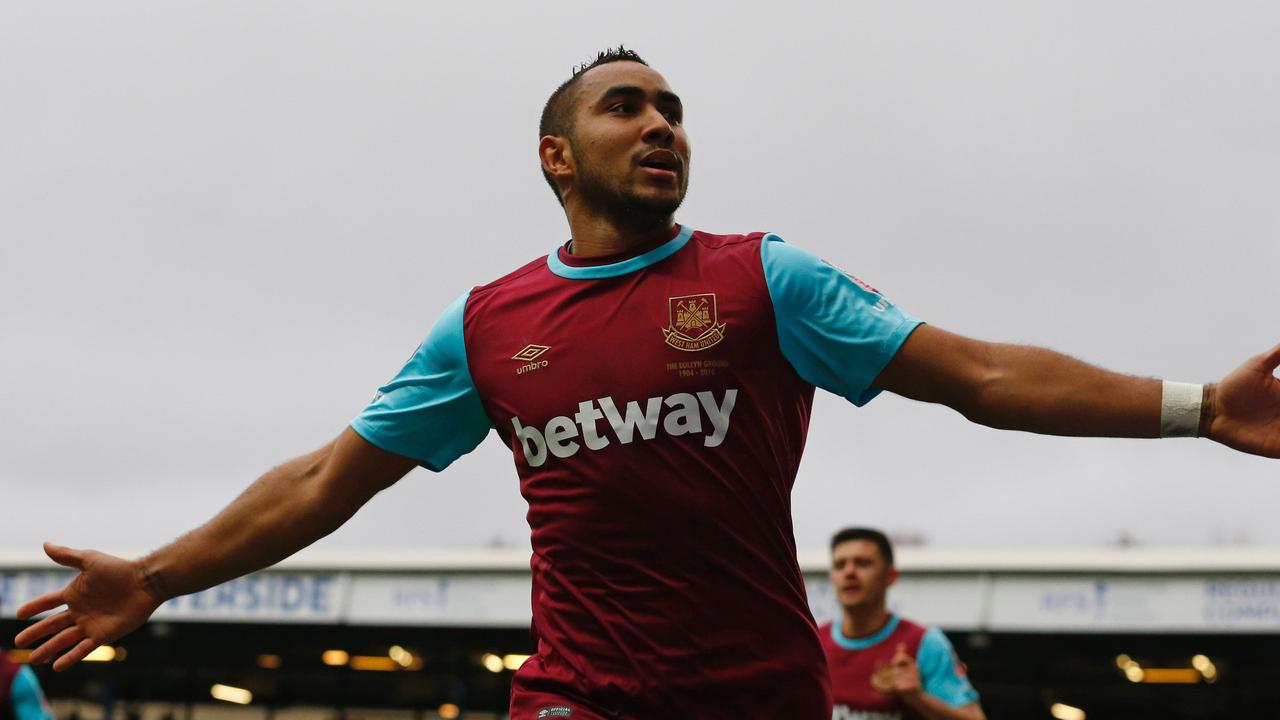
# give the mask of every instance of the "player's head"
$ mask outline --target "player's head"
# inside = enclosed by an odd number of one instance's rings
[[[832,537],[831,546],[832,563],[830,577],[838,602],[846,609],[861,608],[868,609],[881,608],[885,605],[888,588],[897,580],[899,574],[894,564],[893,549],[887,537],[883,532],[871,528],[853,527],[839,531]]]
[[[601,213],[619,224],[643,229],[668,222],[684,198],[688,183],[690,147],[683,125],[683,106],[664,79],[635,52],[621,47],[600,53],[595,61],[582,66],[550,96],[541,115],[539,151],[543,173],[562,206]]]

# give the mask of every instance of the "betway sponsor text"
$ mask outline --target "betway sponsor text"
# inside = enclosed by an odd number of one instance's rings
[[[627,445],[638,437],[643,440],[654,440],[660,428],[666,435],[705,434],[703,445],[709,448],[717,447],[723,442],[729,430],[731,414],[735,406],[738,390],[731,388],[725,391],[722,399],[718,400],[713,392],[682,393],[648,398],[642,407],[639,401],[628,401],[624,410],[620,412],[612,397],[578,403],[578,411],[571,416],[555,416],[548,421],[543,429],[523,425],[519,418],[512,418],[513,427],[522,447],[526,460],[531,467],[541,467],[550,456],[563,459],[574,456],[584,447],[597,452],[615,441]],[[605,435],[600,432],[599,420],[605,420]]]

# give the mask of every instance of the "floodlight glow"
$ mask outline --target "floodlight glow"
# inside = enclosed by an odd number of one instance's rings
[[[114,647],[107,645],[102,645],[90,652],[83,660],[86,662],[108,662],[113,661],[116,657],[116,651]]]
[[[482,656],[481,661],[482,665],[489,671],[493,673],[500,673],[504,668],[504,663],[502,658],[492,653],[487,653]]]
[[[438,714],[445,720],[453,720],[459,717],[460,713],[460,709],[457,705],[450,703],[444,703],[438,709]]]
[[[346,651],[338,649],[331,649],[324,652],[322,656],[322,661],[325,665],[334,666],[342,666],[347,664],[350,658],[349,654]]]
[[[502,658],[503,666],[508,670],[517,670],[521,667],[523,663],[529,659],[530,655],[512,654],[508,654]]]
[[[1194,684],[1200,682],[1202,678],[1200,673],[1194,669],[1188,668],[1147,668],[1143,670],[1144,676],[1142,682],[1153,684]]]
[[[385,656],[351,656],[349,665],[352,669],[360,671],[394,671],[400,669],[400,664],[393,660]]]
[[[1145,671],[1134,662],[1126,667],[1124,671],[1127,678],[1130,682],[1137,683],[1143,682],[1145,675]]]
[[[249,690],[242,688],[220,684],[215,684],[210,688],[210,693],[213,698],[223,701],[243,705],[251,703],[253,696]]]
[[[257,663],[260,668],[267,669],[277,669],[282,665],[282,660],[279,655],[269,654],[263,654],[258,656]]]
[[[402,647],[397,645],[392,645],[388,652],[388,656],[401,667],[408,668],[413,664],[414,660],[413,654]]]
[[[1081,709],[1076,707],[1060,703],[1054,703],[1050,709],[1050,714],[1058,720],[1085,720],[1086,716],[1085,712]]]

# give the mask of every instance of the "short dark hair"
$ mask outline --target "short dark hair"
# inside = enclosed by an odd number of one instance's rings
[[[573,129],[573,101],[576,96],[572,91],[580,77],[588,71],[598,66],[614,62],[627,61],[648,65],[636,52],[619,45],[616,49],[612,48],[599,52],[594,60],[574,67],[570,78],[563,82],[548,98],[541,115],[539,127],[539,138],[550,135],[557,136],[569,136]],[[543,169],[543,175],[555,194],[558,201],[563,205],[559,189],[550,174]]]
[[[878,547],[888,566],[894,566],[894,558],[892,546],[886,534],[879,530],[863,527],[851,527],[840,530],[831,538],[831,548],[832,552],[840,544],[848,541],[861,540],[873,542]]]

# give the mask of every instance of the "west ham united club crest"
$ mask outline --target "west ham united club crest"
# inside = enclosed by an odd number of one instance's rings
[[[718,322],[716,299],[715,293],[699,294],[669,298],[669,326],[663,330],[666,343],[672,347],[685,351],[700,351],[714,346],[724,339],[725,324]]]

